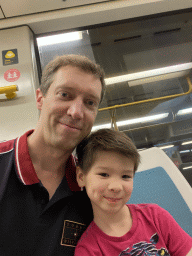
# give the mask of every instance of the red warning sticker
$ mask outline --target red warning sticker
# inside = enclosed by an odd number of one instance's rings
[[[7,70],[4,74],[4,79],[9,82],[13,82],[19,79],[20,75],[20,71],[16,69],[11,69]]]

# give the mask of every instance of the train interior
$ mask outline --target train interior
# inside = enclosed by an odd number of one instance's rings
[[[92,131],[106,127],[124,132],[132,139],[139,150],[143,160],[137,174],[155,168],[172,169],[172,174],[166,171],[170,177],[178,177],[174,185],[178,189],[173,198],[178,198],[177,192],[184,198],[185,204],[190,209],[186,219],[188,224],[191,219],[192,174],[192,5],[191,1],[175,1],[175,4],[159,0],[129,1],[122,0],[110,1],[105,0],[101,1],[85,0],[61,1],[54,4],[47,0],[42,2],[29,0],[27,4],[23,0],[15,1],[7,0],[1,2],[0,15],[0,47],[2,55],[2,60],[0,72],[0,121],[1,125],[0,134],[0,141],[11,139],[22,134],[27,130],[34,128],[39,116],[35,103],[35,90],[39,87],[41,73],[46,64],[57,56],[65,54],[83,54],[102,66],[105,72],[106,90],[105,96],[100,105],[98,114]],[[161,182],[163,175],[157,178],[156,188],[161,188],[163,198],[172,192],[165,191],[164,187],[169,187],[166,176]],[[185,229],[192,235],[190,226],[184,223]],[[150,185],[153,191],[148,192],[151,196],[154,192],[154,186]],[[158,189],[156,193],[162,197]],[[182,203],[175,201],[175,205]],[[159,159],[155,165],[155,159]],[[140,194],[136,194],[137,200]],[[138,202],[134,198],[132,202]],[[153,203],[159,203],[158,199]]]

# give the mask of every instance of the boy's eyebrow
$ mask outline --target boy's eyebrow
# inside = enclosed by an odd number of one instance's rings
[[[115,169],[103,166],[99,166],[96,168],[104,170],[113,170]],[[121,172],[132,173],[134,173],[134,170],[126,169],[123,170],[122,168]]]

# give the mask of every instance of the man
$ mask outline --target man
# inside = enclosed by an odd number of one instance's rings
[[[90,133],[97,114],[99,104],[103,96],[105,84],[103,72],[99,66],[93,63],[85,57],[74,55],[69,55],[56,58],[55,60],[48,64],[43,73],[41,87],[37,89],[36,96],[37,107],[40,111],[40,117],[37,125],[35,131],[29,131],[15,140],[0,143],[0,255],[28,255],[39,256],[43,255],[50,256],[65,255],[69,256],[73,254],[75,246],[81,234],[92,219],[92,214],[91,207],[87,198],[83,192],[77,192],[80,190],[76,182],[75,173],[75,159],[71,154],[79,142]]]

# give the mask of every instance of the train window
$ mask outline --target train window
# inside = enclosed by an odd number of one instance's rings
[[[123,21],[89,27],[75,31],[69,32],[58,33],[56,41],[51,43],[51,36],[48,40],[45,36],[38,36],[37,40],[42,69],[52,59],[57,55],[68,54],[72,53],[85,55],[102,66],[105,72],[107,88],[104,100],[101,104],[97,118],[93,130],[105,127],[112,127],[124,132],[132,138],[139,149],[148,148],[154,146],[161,147],[174,162],[178,166],[183,170],[187,167],[192,166],[192,144],[182,144],[191,140],[192,130],[192,35],[192,17],[191,9],[181,13],[173,13]],[[59,36],[64,36],[59,42]]]

